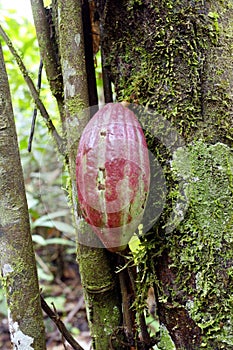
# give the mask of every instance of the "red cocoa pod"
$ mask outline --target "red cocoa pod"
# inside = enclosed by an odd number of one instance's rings
[[[149,189],[150,177],[150,169],[148,151],[145,138],[141,127],[134,113],[127,108],[123,107],[120,103],[110,103],[106,105],[95,114],[86,126],[81,137],[78,150],[76,164],[76,173],[78,197],[83,217],[91,226],[96,235],[98,236],[106,248],[111,251],[119,251],[124,249],[141,221],[145,207]]]

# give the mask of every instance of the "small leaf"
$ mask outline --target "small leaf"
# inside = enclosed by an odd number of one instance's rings
[[[74,227],[69,224],[66,224],[68,223],[52,220],[54,221],[52,221],[54,225],[53,227],[54,227],[58,230],[62,232],[68,233],[72,235],[76,234],[75,233],[75,231]]]
[[[129,246],[130,250],[134,253],[135,252],[139,249],[140,249],[140,241],[137,235],[135,235],[137,234],[133,235],[129,242]]]
[[[44,0],[44,7],[49,7],[51,5],[52,1],[53,0]]]
[[[38,244],[42,246],[45,246],[46,245],[46,241],[42,236],[34,234],[33,236],[32,234],[32,240],[33,242]]]
[[[40,280],[44,280],[49,282],[53,281],[54,277],[51,272],[51,274],[46,273],[43,269],[38,266],[37,268],[38,272],[38,276]]]
[[[52,239],[47,239],[46,242],[48,244],[58,244],[63,245],[74,246],[76,245],[75,242],[67,239],[59,238],[50,238]]]

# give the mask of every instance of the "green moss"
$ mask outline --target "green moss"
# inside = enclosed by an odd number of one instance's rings
[[[113,271],[115,265],[112,256],[104,249],[98,248],[94,248],[95,244],[94,242],[95,236],[90,234],[89,241],[87,236],[88,247],[79,243],[78,248],[78,257],[82,257],[79,262],[80,271],[82,278],[82,284],[84,288],[85,298],[87,305],[89,323],[93,339],[93,348],[97,350],[108,349],[110,337],[121,323],[121,303],[118,292],[117,285]],[[84,229],[86,226],[86,230],[80,230],[86,235],[88,235],[88,226],[83,221]],[[83,242],[82,237],[81,238],[81,242]],[[91,241],[93,246],[91,246]]]
[[[86,107],[84,102],[81,97],[82,96],[76,95],[72,98],[69,98],[68,102],[67,100],[67,107],[69,112],[72,116],[77,114],[78,111],[83,111]]]
[[[221,143],[210,145],[202,141],[189,144],[186,148],[179,148],[174,154],[172,164],[172,172],[175,184],[179,183],[180,187],[174,185],[174,190],[169,192],[172,202],[177,203],[177,199],[186,202],[184,206],[174,207],[174,215],[165,229],[174,224],[175,230],[168,229],[165,233],[157,226],[152,235],[145,236],[140,248],[135,254],[135,260],[139,268],[137,284],[138,292],[134,307],[141,312],[146,306],[145,302],[149,286],[153,285],[157,287],[158,298],[162,304],[166,304],[169,298],[176,305],[187,310],[190,316],[201,329],[202,339],[201,348],[212,349],[216,347],[220,349],[233,349],[232,313],[233,305],[232,291],[233,287],[233,267],[232,262],[233,240],[233,156],[231,148]],[[172,284],[162,284],[157,277],[155,261],[159,260],[165,250],[169,251],[170,259],[169,269],[176,278]],[[180,222],[180,216],[185,219]]]
[[[171,339],[167,330],[164,326],[161,326],[161,339],[159,343],[158,344],[158,349],[161,350],[175,350],[175,348],[174,344]]]
[[[110,74],[114,83],[118,100],[125,100],[147,106],[155,110],[176,126],[181,135],[190,140],[208,134],[211,139],[215,138],[219,141],[222,136],[232,139],[232,130],[227,110],[231,100],[229,93],[230,76],[227,80],[222,72],[215,80],[214,76],[217,67],[222,68],[215,51],[216,47],[228,49],[230,59],[232,52],[229,45],[232,40],[232,30],[229,23],[222,22],[222,10],[223,6],[216,2],[215,6],[211,5],[207,13],[202,1],[188,2],[182,0],[174,2],[168,1],[144,1],[142,5],[140,1],[131,1],[129,5],[125,1],[111,10],[114,14],[106,18],[106,40],[104,41],[105,51],[109,52],[106,65],[110,70]],[[229,44],[224,41],[226,31],[229,38]],[[204,88],[203,84],[204,79],[208,82]],[[204,108],[204,104],[208,104],[208,108]],[[226,66],[225,73],[229,71]],[[122,17],[122,12],[127,14]],[[209,116],[205,119],[204,114]],[[222,112],[216,114],[217,110]]]
[[[211,340],[221,348],[233,346],[233,332],[232,328],[233,316],[232,312],[233,306],[232,290],[233,286],[232,271],[233,225],[233,206],[232,195],[233,157],[231,149],[224,144],[208,145],[203,142],[198,142],[188,146],[189,162],[189,168],[183,161],[183,149],[178,150],[173,161],[173,172],[179,177],[185,177],[184,189],[189,206],[185,219],[178,227],[179,232],[171,235],[168,239],[171,251],[172,267],[177,270],[177,285],[191,297],[185,301],[185,306],[192,318],[203,331],[203,343],[211,344]],[[179,291],[171,291],[175,300]]]
[[[12,264],[10,261],[2,266],[4,273],[1,277],[1,282],[5,290],[7,303],[11,318],[14,322],[18,322],[21,326],[21,330],[28,334],[32,334],[36,338],[40,332],[43,332],[43,324],[41,321],[41,315],[39,290],[37,292],[36,277],[37,279],[35,268],[31,264],[32,259],[34,259],[33,252],[28,251],[24,261],[19,255],[18,252],[12,244],[8,248],[6,244],[5,250],[12,253]],[[27,286],[28,293],[25,297],[26,286]],[[33,325],[32,318],[35,320]],[[23,311],[23,304],[25,308]],[[4,258],[6,262],[8,260]],[[21,318],[23,314],[24,318]]]
[[[230,326],[232,322],[232,168],[232,157],[230,149],[226,145],[232,145],[233,133],[231,107],[232,103],[233,57],[232,1],[191,1],[127,1],[121,0],[112,4],[104,28],[105,34],[104,51],[109,53],[106,64],[113,82],[118,100],[126,100],[146,107],[153,113],[145,131],[149,147],[162,166],[167,188],[166,206],[159,220],[144,239],[143,248],[137,253],[137,261],[139,266],[138,281],[139,294],[134,306],[140,310],[145,306],[145,300],[148,287],[152,284],[157,285],[160,302],[165,304],[168,298],[187,309],[190,315],[201,329],[203,348],[231,349],[233,336]],[[174,285],[165,286],[158,280],[156,266],[166,250],[173,261],[169,267],[177,278]],[[184,148],[177,151],[171,168],[172,151],[178,147],[179,140],[173,140],[175,146],[165,147],[165,141],[172,130],[173,126],[179,138],[190,145],[187,147],[188,163],[184,163]],[[153,209],[164,200],[163,193],[160,198],[152,198]],[[153,127],[158,114],[159,128],[153,134]],[[179,198],[181,203],[190,203],[186,212],[186,205],[180,207],[176,205]],[[173,232],[167,228],[173,224],[178,228]],[[177,226],[183,214],[186,218]],[[206,142],[195,143],[195,139]],[[156,173],[151,176],[156,180]]]

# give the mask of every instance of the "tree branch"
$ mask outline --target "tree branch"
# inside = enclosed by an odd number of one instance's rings
[[[97,108],[94,108],[93,112],[97,112],[98,108],[98,100],[96,83],[95,70],[93,56],[93,48],[92,31],[90,19],[90,13],[89,4],[88,0],[84,0],[82,6],[82,15],[83,27],[85,56],[85,60],[87,76],[87,82],[89,102],[90,106],[94,106]]]
[[[28,147],[28,152],[31,152],[32,147],[32,143],[34,135],[36,120],[37,114],[37,110],[38,112],[36,105],[33,112],[31,127],[31,130],[29,138]],[[41,59],[40,62],[38,74],[38,81],[37,83],[38,93],[40,93],[41,86],[42,74],[43,66],[43,62]]]
[[[69,332],[64,324],[57,314],[50,308],[42,296],[40,294],[41,302],[41,306],[44,311],[53,322],[54,322],[61,333],[62,335],[73,348],[75,350],[84,350],[77,342]]]
[[[54,27],[52,21],[52,10],[44,8],[43,0],[31,0],[31,5],[33,16],[38,42],[40,48],[40,52],[45,68],[46,73],[50,86],[52,92],[57,101],[58,106],[61,117],[63,118],[64,110],[63,77],[62,79],[61,67],[58,52]]]
[[[3,38],[12,54],[15,58],[21,72],[28,86],[32,96],[44,120],[49,131],[52,135],[54,139],[60,153],[64,156],[65,156],[65,151],[64,142],[63,140],[58,133],[45,107],[39,96],[39,94],[32,80],[29,75],[27,70],[21,58],[17,52],[8,36],[5,32],[1,25],[0,26],[0,34]]]

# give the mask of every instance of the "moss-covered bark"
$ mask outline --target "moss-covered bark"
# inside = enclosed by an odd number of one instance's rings
[[[13,349],[41,350],[45,350],[45,337],[42,313],[40,303],[40,299],[36,267],[35,259],[30,231],[29,219],[24,184],[23,175],[18,147],[9,87],[1,49],[0,46],[0,263],[2,278],[2,283],[5,289],[9,313],[9,327]]]
[[[232,116],[233,88],[232,84],[233,78],[233,10],[232,1],[175,1],[165,0],[159,1],[121,0],[116,2],[109,0],[102,16],[102,22],[104,33],[104,53],[108,52],[106,67],[114,83],[118,100],[125,100],[145,106],[160,117],[159,122],[168,120],[170,127],[161,126],[165,136],[149,135],[148,143],[163,167],[168,191],[166,208],[145,243],[147,253],[140,266],[146,270],[148,284],[156,280],[159,319],[167,326],[178,349],[233,349],[232,314],[232,270],[233,266],[232,255],[233,244],[232,213],[232,154],[233,120]],[[188,147],[172,155],[173,147],[168,147],[163,141],[173,126]],[[190,205],[182,207],[173,206],[179,196]],[[184,217],[183,221],[171,230],[172,222],[178,217]],[[151,134],[150,125],[145,133]],[[183,188],[178,187],[182,182]]]
[[[83,219],[79,215],[76,184],[76,159],[78,143],[82,132],[90,117],[89,100],[87,85],[87,79],[85,62],[84,43],[81,7],[81,1],[67,0],[58,0],[56,5],[58,18],[57,19],[59,46],[64,86],[64,90],[65,110],[66,114],[65,121],[65,126],[67,142],[67,150],[71,180],[71,193],[73,209],[78,233],[78,259],[87,308],[87,313],[93,341],[93,349],[98,350],[108,350],[110,346],[110,336],[114,330],[120,325],[121,317],[121,301],[119,297],[117,286],[117,278],[114,269],[114,262],[109,258],[109,254],[101,245],[97,248],[91,237],[89,241],[89,230]]]
[[[96,248],[79,244],[78,249],[78,258],[84,291],[86,296],[86,303],[89,323],[92,335],[93,349],[100,350],[105,349],[107,350],[111,348],[110,343],[116,349],[121,349],[121,345],[117,344],[114,334],[118,332],[122,323],[121,308],[121,296],[118,284],[118,279],[116,275],[115,257],[102,248]]]

